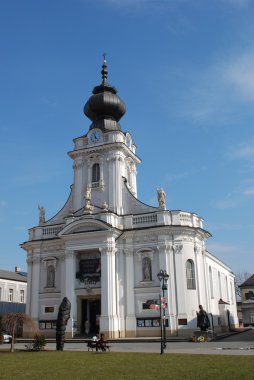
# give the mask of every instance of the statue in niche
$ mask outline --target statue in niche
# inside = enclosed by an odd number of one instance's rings
[[[157,197],[159,205],[159,207],[165,209],[166,207],[166,196],[165,191],[161,188],[162,189],[157,189]]]
[[[41,224],[45,223],[45,210],[43,206],[39,206],[38,204],[39,214],[39,224]]]
[[[66,326],[70,317],[71,304],[67,297],[64,297],[61,304],[60,303],[58,314],[56,325],[56,350],[59,351],[63,351],[64,346],[65,336]]]
[[[152,280],[151,265],[151,259],[147,257],[146,256],[143,260],[143,280],[146,281],[150,281]]]
[[[47,269],[47,287],[54,287],[55,285],[55,269],[53,265],[49,265]]]

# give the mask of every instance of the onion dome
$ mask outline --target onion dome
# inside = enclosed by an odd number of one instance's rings
[[[84,107],[84,114],[93,122],[89,129],[98,128],[104,130],[122,130],[118,122],[125,113],[126,109],[124,102],[119,98],[117,94],[117,90],[112,86],[108,84],[107,77],[108,72],[106,63],[105,54],[104,56],[101,74],[102,74],[102,83],[98,86],[94,87],[92,96],[88,100]]]

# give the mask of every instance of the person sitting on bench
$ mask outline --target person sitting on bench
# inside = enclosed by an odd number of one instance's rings
[[[106,346],[107,342],[105,341],[105,337],[104,333],[101,333],[100,336],[100,338],[97,343],[97,347],[96,350],[99,349],[103,350],[101,351],[106,351]]]

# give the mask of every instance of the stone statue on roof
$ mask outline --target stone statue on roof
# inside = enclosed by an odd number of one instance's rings
[[[39,223],[40,225],[44,223],[45,223],[45,210],[43,206],[39,206],[38,204],[39,214]]]
[[[159,205],[159,207],[165,209],[166,207],[166,196],[165,191],[161,188],[159,189],[157,189],[157,197]]]

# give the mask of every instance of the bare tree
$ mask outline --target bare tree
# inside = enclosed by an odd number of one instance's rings
[[[251,275],[251,274],[246,271],[243,271],[241,272],[236,273],[235,277],[235,281],[236,293],[237,297],[241,298],[241,289],[238,287],[247,280]]]
[[[3,323],[7,331],[11,332],[12,338],[10,351],[14,353],[14,347],[16,335],[16,332],[20,329],[22,329],[24,325],[25,325],[31,329],[31,330],[35,330],[36,329],[35,324],[32,318],[28,315],[24,313],[8,313],[3,316]]]

